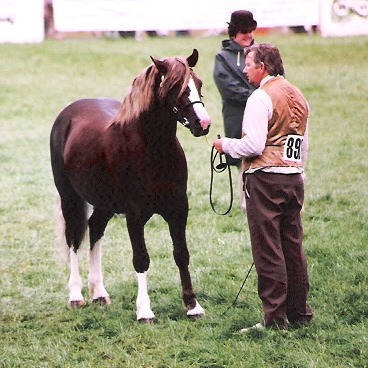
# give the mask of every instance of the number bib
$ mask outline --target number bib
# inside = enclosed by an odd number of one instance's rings
[[[301,162],[301,148],[304,137],[299,135],[288,135],[285,142],[283,154],[283,159],[287,161],[300,162]]]

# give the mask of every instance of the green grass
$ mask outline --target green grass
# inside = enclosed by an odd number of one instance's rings
[[[108,225],[104,247],[104,266],[105,285],[113,300],[110,308],[89,304],[81,310],[67,310],[69,269],[60,258],[55,241],[52,211],[55,191],[50,170],[48,140],[53,121],[62,108],[74,100],[84,97],[110,97],[122,99],[133,78],[150,63],[150,55],[158,58],[175,55],[188,56],[194,47],[200,51],[200,61],[195,70],[204,81],[203,96],[213,122],[208,139],[211,143],[218,133],[223,135],[220,98],[212,79],[213,58],[220,48],[221,37],[203,38],[170,38],[148,39],[139,42],[128,39],[89,39],[47,40],[41,45],[0,45],[0,234],[1,315],[0,326],[0,366],[5,367],[298,367],[367,367],[368,267],[368,187],[367,183],[368,161],[368,84],[367,37],[327,38],[299,35],[258,37],[257,42],[271,42],[279,47],[284,60],[287,78],[303,91],[311,106],[310,129],[310,148],[307,169],[305,212],[303,216],[305,232],[305,248],[309,264],[311,288],[309,300],[315,316],[311,326],[291,330],[286,334],[273,331],[257,331],[245,336],[238,333],[239,329],[259,322],[263,314],[257,294],[256,273],[252,271],[235,306],[223,313],[233,301],[252,262],[246,220],[236,204],[228,216],[216,216],[209,206],[210,148],[204,138],[194,138],[182,127],[178,126],[178,134],[186,152],[189,166],[188,190],[190,209],[187,232],[193,282],[200,303],[206,310],[206,317],[196,321],[188,320],[182,307],[179,275],[173,260],[171,243],[166,224],[159,216],[152,217],[146,228],[146,238],[152,261],[148,278],[151,304],[157,320],[151,325],[138,324],[135,320],[136,283],[129,240],[124,219],[114,218]],[[217,205],[226,207],[228,199],[226,181],[220,176],[215,178]],[[87,273],[87,262],[81,262],[81,272],[85,280]]]

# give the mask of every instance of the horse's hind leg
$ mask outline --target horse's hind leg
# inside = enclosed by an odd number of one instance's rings
[[[64,190],[60,196],[61,202],[61,208],[65,224],[65,239],[66,243],[69,248],[70,258],[70,277],[68,285],[69,287],[69,299],[68,304],[70,308],[75,308],[83,306],[85,303],[82,294],[82,281],[79,272],[78,257],[77,252],[84,238],[87,226],[87,203],[73,190],[68,191]]]
[[[90,294],[92,297],[93,302],[101,304],[107,305],[111,304],[109,296],[103,284],[102,263],[102,243],[104,231],[113,214],[108,213],[95,209],[89,220],[90,236],[89,266],[88,282]]]
[[[68,285],[69,289],[69,297],[68,306],[72,309],[81,307],[85,305],[84,299],[82,295],[82,288],[83,284],[79,273],[78,258],[77,254],[72,247],[70,250],[70,276]]]

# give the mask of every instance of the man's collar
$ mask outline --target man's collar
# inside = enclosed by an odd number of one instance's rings
[[[268,75],[262,79],[260,83],[260,87],[264,86],[264,84],[265,84],[270,80],[275,78],[275,76]],[[279,77],[280,77],[280,75],[276,76]]]

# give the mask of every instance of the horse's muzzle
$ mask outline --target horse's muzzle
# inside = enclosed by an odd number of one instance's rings
[[[210,124],[206,124],[204,129],[203,126],[200,120],[197,120],[194,125],[194,127],[189,127],[192,134],[196,137],[204,136],[208,134],[210,126]]]
[[[197,102],[199,103],[193,104],[193,106],[194,110],[198,118],[195,122],[196,132],[192,131],[193,135],[197,137],[200,136],[207,135],[209,131],[209,128],[211,124],[211,120],[209,115],[206,110],[202,101]]]

